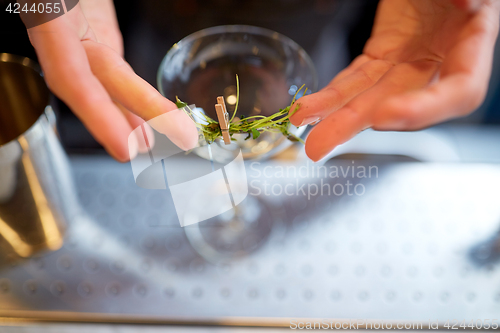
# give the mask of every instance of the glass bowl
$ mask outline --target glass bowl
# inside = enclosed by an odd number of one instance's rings
[[[300,86],[305,85],[309,93],[317,90],[317,76],[315,68],[308,54],[296,43],[289,38],[278,33],[258,27],[239,25],[229,25],[208,28],[189,35],[173,46],[165,56],[160,66],[157,79],[160,92],[170,100],[175,100],[176,96],[188,104],[195,104],[198,110],[217,120],[215,106],[217,96],[224,96],[229,114],[232,115],[236,102],[236,74],[240,82],[240,96],[237,117],[259,115],[269,116],[288,106]],[[280,133],[265,132],[257,139],[244,140],[247,134],[235,134],[236,141],[227,146],[220,141],[212,145],[213,156],[231,158],[236,151],[241,150],[245,159],[251,159],[267,157],[287,147],[291,142]],[[289,131],[298,136],[304,132],[305,128],[290,127]],[[302,96],[304,89],[296,96]]]

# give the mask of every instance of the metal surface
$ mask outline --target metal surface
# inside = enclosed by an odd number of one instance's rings
[[[55,250],[61,247],[63,242],[62,236],[66,223],[78,207],[70,173],[68,161],[54,130],[53,115],[52,109],[48,105],[49,93],[38,67],[29,59],[2,53],[0,57],[0,233],[0,246],[7,252],[12,252],[11,261],[18,257],[28,257],[41,250]],[[3,254],[0,258],[0,266],[5,264],[5,257]]]
[[[346,178],[324,181],[362,183],[367,190],[363,196],[314,196],[309,199],[302,195],[286,196],[252,197],[260,202],[262,215],[254,231],[249,228],[245,255],[226,256],[215,264],[207,262],[189,242],[184,229],[180,228],[168,192],[141,189],[134,184],[130,167],[100,157],[73,157],[72,161],[80,200],[91,216],[82,215],[73,220],[64,246],[61,250],[5,267],[0,272],[0,315],[6,316],[60,320],[128,322],[177,322],[246,325],[286,325],[288,317],[418,321],[458,319],[496,318],[500,312],[500,266],[494,261],[483,264],[474,260],[474,249],[495,235],[500,225],[500,169],[499,165],[409,163],[389,164],[373,161],[334,161],[332,165],[377,165],[379,172],[378,177],[363,179]],[[248,181],[265,180],[257,174],[266,167],[271,171],[286,164],[282,161],[249,166]],[[321,178],[303,179],[276,176],[265,178],[271,184],[320,183]],[[221,235],[218,223],[207,223],[198,229],[206,235]],[[214,238],[206,238],[216,246],[219,242]],[[255,181],[250,193],[258,192]],[[226,254],[233,250],[222,245]],[[270,231],[261,232],[270,225]]]

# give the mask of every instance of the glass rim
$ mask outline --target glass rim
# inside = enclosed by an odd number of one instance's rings
[[[316,91],[318,84],[318,78],[315,66],[309,55],[300,45],[290,38],[278,32],[265,28],[248,25],[221,25],[217,26],[211,27],[194,32],[183,38],[171,47],[162,60],[157,73],[157,85],[160,93],[165,97],[162,87],[162,74],[169,56],[184,45],[195,41],[200,38],[213,35],[227,33],[246,33],[263,36],[289,44],[301,53],[311,71],[314,87],[311,87],[313,92]]]
[[[0,53],[0,62],[5,63],[15,63],[31,69],[38,73],[39,75],[43,77],[43,73],[40,66],[33,60],[30,58],[23,56],[13,54],[9,53]]]

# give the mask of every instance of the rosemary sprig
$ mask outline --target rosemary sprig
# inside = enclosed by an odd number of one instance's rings
[[[299,105],[291,112],[291,108],[295,102],[297,94],[304,88],[304,84],[299,88],[295,94],[290,105],[270,116],[255,115],[247,117],[235,118],[239,103],[239,82],[238,77],[236,74],[237,92],[235,109],[230,120],[229,132],[232,141],[236,141],[236,139],[232,138],[233,134],[247,134],[246,140],[251,138],[256,139],[264,132],[281,133],[292,141],[304,143],[302,139],[289,132],[289,127],[291,124],[289,119],[297,110]],[[217,121],[202,113],[197,113],[206,123],[197,122],[193,116],[193,112],[186,103],[182,101],[176,96],[176,106],[187,113],[195,123],[197,128],[203,132],[205,139],[209,144],[222,137],[222,133],[218,121]],[[308,88],[305,88],[304,95],[306,94]]]

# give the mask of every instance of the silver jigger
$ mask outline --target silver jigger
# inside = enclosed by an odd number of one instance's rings
[[[46,85],[39,67],[30,59],[0,52],[0,257],[15,255],[19,257],[29,257],[41,250],[55,250],[61,247],[63,242],[63,234],[67,223],[79,210],[67,157],[62,148],[55,129],[55,117],[49,102],[50,93]]]

